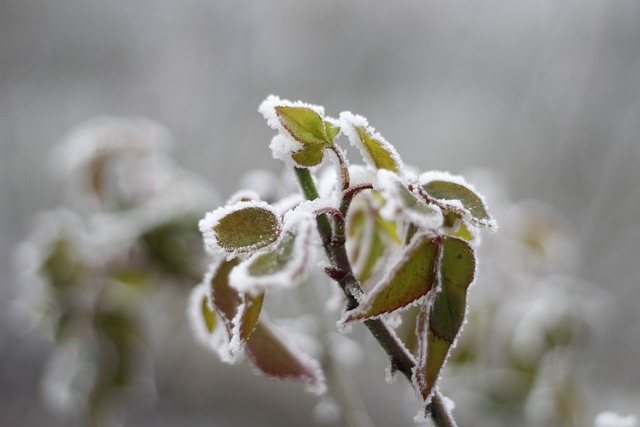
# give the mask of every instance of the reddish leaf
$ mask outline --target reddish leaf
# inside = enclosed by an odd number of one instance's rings
[[[324,376],[318,362],[306,354],[301,352],[278,332],[262,320],[257,325],[246,345],[247,351],[255,367],[263,374],[272,378],[301,381],[306,384],[308,391],[320,394],[325,391]]]

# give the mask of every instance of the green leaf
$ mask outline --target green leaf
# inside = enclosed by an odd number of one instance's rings
[[[142,269],[130,268],[125,268],[112,274],[113,279],[125,285],[133,287],[142,287],[148,283],[149,277],[148,272]]]
[[[436,275],[436,263],[438,255],[438,249],[435,240],[421,235],[407,248],[403,257],[397,262],[384,280],[377,286],[373,290],[365,302],[355,309],[346,314],[345,322],[372,318],[407,307],[426,295],[432,288]]]
[[[494,221],[488,212],[484,202],[480,196],[467,187],[454,182],[441,180],[433,180],[423,185],[422,188],[430,197],[445,202],[445,208],[461,214],[469,219],[478,225],[495,228]],[[462,212],[458,206],[447,202],[458,201],[462,206]]]
[[[473,227],[470,228],[466,221],[464,221],[460,215],[452,211],[447,211],[444,215],[443,229],[449,236],[457,237],[469,242],[473,242],[476,237],[477,228]]]
[[[282,125],[291,135],[295,139],[304,145],[318,143],[326,143],[327,139],[325,132],[325,123],[323,119],[317,112],[310,108],[304,107],[282,106],[276,106],[275,109]]]
[[[248,272],[250,276],[259,277],[273,275],[285,270],[292,257],[295,239],[296,235],[288,231],[280,241],[275,251],[260,255],[253,259],[248,265]]]
[[[252,362],[259,371],[268,377],[285,380],[293,380],[300,381],[306,384],[309,391],[319,394],[325,390],[324,378],[318,362],[294,347],[269,325],[262,321],[258,324],[246,344],[247,352]]]
[[[225,212],[213,227],[216,242],[224,251],[232,253],[243,252],[251,252],[264,247],[276,241],[280,234],[281,223],[278,217],[269,205],[250,202],[240,202],[230,208],[230,212]]]
[[[445,237],[442,242],[443,248],[443,253],[440,267],[441,279],[441,289],[436,296],[430,316],[430,330],[436,335],[450,342],[454,340],[463,322],[466,309],[466,298],[467,290],[475,275],[475,255],[473,249],[465,241],[450,237]]]
[[[243,343],[247,341],[257,326],[263,303],[264,297],[264,293],[254,296],[248,294],[244,294],[245,302],[240,320],[240,324],[238,325],[239,331],[239,338]]]
[[[467,289],[474,280],[476,263],[474,251],[464,240],[452,237],[443,237],[442,242],[442,253],[440,263],[440,287],[429,310],[428,323],[428,330],[426,338],[426,355],[419,361],[422,371],[422,378],[419,382],[423,398],[427,399],[433,391],[440,375],[441,370],[464,321],[466,310]],[[424,341],[424,332],[417,339]]]
[[[326,145],[325,143],[316,143],[305,146],[303,149],[293,153],[291,156],[296,163],[300,166],[307,167],[311,167],[316,166],[322,162],[323,158],[323,151]]]
[[[340,131],[340,127],[334,124],[327,120],[324,123],[326,139],[330,144],[333,144],[335,138]]]
[[[204,294],[201,300],[201,311],[202,317],[205,323],[205,325],[209,333],[211,333],[215,330],[216,322],[216,316],[215,312],[209,308],[208,298]]]
[[[52,244],[49,253],[41,266],[42,274],[46,275],[53,286],[61,290],[78,284],[78,280],[82,272],[83,267],[78,253],[72,242],[61,237]]]
[[[394,147],[381,137],[370,132],[367,128],[359,126],[354,126],[358,137],[357,145],[361,152],[366,163],[371,165],[376,169],[384,169],[396,173],[400,173],[402,169],[400,158]]]

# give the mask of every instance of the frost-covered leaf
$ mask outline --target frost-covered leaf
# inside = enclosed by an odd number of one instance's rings
[[[348,112],[344,112],[340,114],[340,119],[342,131],[346,134],[351,144],[359,150],[366,164],[374,170],[383,169],[399,174],[402,172],[402,163],[398,154],[392,145],[388,142],[370,126],[364,117],[352,114]]]
[[[322,107],[300,102],[293,102],[270,95],[260,106],[259,110],[267,120],[269,126],[279,131],[279,135],[273,139],[270,147],[275,158],[280,159],[297,167],[311,167],[320,164],[323,159],[325,149],[331,146],[340,129],[335,120],[324,117],[324,111]]]
[[[426,203],[415,195],[401,179],[399,176],[386,170],[379,170],[377,176],[377,186],[385,198],[387,203],[380,213],[388,220],[395,220],[398,218],[403,218],[419,227],[426,229],[433,229],[438,227],[442,222],[442,213],[439,209]]]
[[[232,286],[241,292],[259,292],[268,287],[288,287],[296,284],[305,277],[311,254],[311,236],[314,225],[314,217],[309,212],[295,211],[286,217],[281,238],[270,252],[255,254],[238,266],[231,275]]]
[[[238,306],[236,315],[232,322],[231,336],[229,344],[229,353],[234,358],[238,355],[245,346],[247,341],[259,323],[259,319],[264,299],[264,293],[253,295],[244,293],[242,296],[242,303]]]
[[[429,308],[428,323],[428,330],[425,338],[424,329],[424,323],[427,319],[421,319],[422,324],[418,327],[418,338],[421,342],[423,347],[426,338],[426,352],[422,351],[419,363],[421,370],[418,376],[418,383],[423,398],[427,400],[435,388],[442,368],[459,332],[465,318],[467,291],[475,276],[476,261],[474,252],[467,242],[453,237],[443,237],[442,242],[442,252],[440,264],[440,277],[439,289],[432,304]]]
[[[258,322],[262,306],[264,294],[260,293],[255,295],[240,293],[230,285],[230,276],[232,271],[238,267],[239,260],[235,258],[230,260],[223,260],[214,265],[205,277],[204,283],[193,290],[191,316],[196,333],[200,336],[201,340],[213,348],[220,356],[223,361],[233,363],[243,348],[246,341],[251,335]],[[206,328],[202,327],[199,323],[203,324]]]
[[[347,222],[348,249],[353,271],[361,284],[366,288],[368,280],[382,269],[384,263],[379,262],[380,258],[391,251],[400,241],[397,234],[395,221],[386,221],[380,216],[377,208],[372,205],[378,203],[368,195],[358,199],[351,207]]]
[[[276,106],[275,109],[282,125],[293,138],[305,145],[310,144],[326,142],[327,138],[325,134],[325,123],[322,117],[315,111],[311,108],[299,106]]]
[[[305,167],[311,167],[316,166],[322,162],[324,155],[323,151],[326,146],[326,143],[315,143],[307,145],[302,149],[293,153],[291,156],[297,165]]]
[[[192,330],[200,342],[217,353],[222,360],[228,363],[234,362],[228,349],[229,339],[229,334],[224,322],[220,317],[220,313],[213,309],[210,305],[209,291],[210,287],[206,281],[193,288],[191,293],[188,316]]]
[[[271,244],[277,240],[280,234],[281,226],[280,220],[274,209],[265,202],[249,201],[242,201],[232,205],[219,208],[207,214],[204,219],[199,222],[200,229],[203,234],[207,248],[213,252],[225,252],[231,255],[255,251]]]
[[[468,242],[477,243],[478,235],[478,229],[467,222],[457,213],[452,211],[449,211],[444,214],[443,229],[444,232],[451,236],[460,238]]]
[[[238,306],[242,303],[238,291],[231,287],[229,277],[234,268],[239,264],[239,260],[235,258],[228,260],[223,260],[213,267],[211,271],[207,276],[210,289],[210,296],[213,306],[219,313],[222,317],[227,325],[230,325],[236,315]]]
[[[340,127],[338,123],[334,123],[334,119],[330,119],[326,118],[324,122],[326,140],[330,143],[334,143],[333,142],[340,131]]]
[[[423,191],[427,194],[429,198],[434,199],[443,208],[457,213],[476,225],[491,228],[496,228],[495,220],[489,214],[485,203],[482,197],[474,191],[470,185],[461,177],[442,172],[428,172],[420,176],[420,183]]]
[[[247,340],[255,329],[258,322],[262,307],[264,298],[264,293],[253,296],[248,294],[244,294],[245,302],[242,307],[241,314],[237,326],[239,330],[239,338],[243,341]]]
[[[264,321],[260,321],[246,344],[246,349],[251,360],[256,368],[265,375],[272,378],[301,381],[307,386],[307,390],[313,393],[320,394],[324,392],[326,388],[323,374],[319,363],[310,356],[298,350],[289,339]]]
[[[438,243],[432,238],[420,236],[408,247],[400,260],[396,263],[383,281],[375,287],[360,306],[346,314],[345,322],[356,320],[367,319],[408,307],[426,295],[432,288],[436,274],[435,268],[438,256]]]

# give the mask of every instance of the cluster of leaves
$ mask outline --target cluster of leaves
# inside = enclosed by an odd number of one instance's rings
[[[54,347],[45,369],[42,385],[47,400],[57,409],[89,417],[89,424],[104,425],[118,413],[114,405],[125,397],[149,398],[152,348],[149,338],[149,323],[145,314],[149,299],[157,290],[170,288],[188,290],[184,285],[198,279],[205,265],[198,231],[194,224],[198,214],[214,196],[211,190],[172,163],[166,155],[166,132],[158,124],[142,119],[105,118],[92,120],[72,131],[55,153],[55,166],[65,175],[70,205],[42,213],[32,234],[19,246],[18,257],[21,279],[20,294],[13,305],[26,322],[53,339]]]
[[[216,259],[205,279],[193,292],[192,321],[201,338],[215,349],[225,361],[234,361],[244,348],[255,366],[268,376],[301,380],[313,391],[323,391],[324,385],[320,364],[294,348],[267,320],[262,308],[265,294],[275,289],[294,286],[302,282],[322,250],[328,262],[325,272],[338,283],[344,294],[344,309],[339,325],[364,322],[390,357],[392,371],[404,374],[412,383],[434,418],[450,418],[437,391],[442,370],[464,323],[467,309],[467,291],[476,275],[475,249],[479,228],[496,229],[495,222],[488,212],[483,198],[463,178],[443,172],[417,173],[404,165],[395,149],[360,116],[343,111],[337,120],[326,116],[322,107],[270,97],[259,108],[271,127],[278,131],[271,144],[272,155],[292,166],[300,185],[300,192],[269,204],[250,191],[238,192],[226,205],[207,214],[200,224],[206,247]],[[365,165],[349,165],[344,150],[335,142],[342,133],[360,153]],[[332,160],[336,171],[318,189],[313,174],[326,157]],[[412,334],[403,340],[396,333],[390,320],[399,318],[416,326]]]

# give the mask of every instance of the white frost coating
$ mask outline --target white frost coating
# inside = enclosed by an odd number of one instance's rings
[[[192,289],[189,299],[188,310],[188,317],[193,331],[197,339],[205,346],[215,351],[223,362],[231,364],[235,362],[235,355],[232,355],[229,346],[230,338],[221,318],[216,314],[216,323],[213,331],[209,332],[204,318],[202,314],[202,301],[206,297],[210,308],[213,312],[210,301],[209,292],[209,282],[205,277],[204,281]]]
[[[308,272],[308,267],[311,263],[313,254],[311,236],[314,225],[314,216],[305,210],[298,208],[285,214],[281,235],[277,242],[270,247],[275,251],[279,250],[279,243],[290,233],[295,234],[291,256],[283,268],[272,274],[261,276],[252,276],[249,270],[250,266],[256,259],[265,253],[261,252],[253,255],[233,269],[229,276],[230,285],[242,293],[246,292],[256,294],[270,288],[280,288],[291,287],[301,282],[306,276]]]
[[[205,248],[210,254],[226,254],[228,258],[234,257],[241,253],[250,252],[260,249],[271,248],[274,244],[273,242],[265,247],[258,248],[248,247],[236,250],[230,250],[221,246],[218,242],[214,229],[219,223],[221,219],[239,210],[250,208],[259,208],[273,213],[276,218],[279,218],[273,207],[264,201],[242,201],[230,206],[224,206],[207,213],[203,219],[199,223],[199,229],[203,235]]]
[[[340,173],[337,167],[328,167],[322,169],[318,174],[317,187],[320,198],[324,200],[324,204],[328,207],[331,206],[338,209],[342,200],[341,191],[337,191],[342,188],[342,180],[337,177],[337,173]]]
[[[380,211],[381,216],[388,221],[395,221],[400,217],[410,222],[423,229],[437,229],[443,224],[443,216],[440,210],[425,203],[412,193],[408,189],[404,182],[395,174],[387,170],[379,170],[377,173],[377,180],[375,188],[382,193],[385,198],[386,203]],[[408,202],[402,192],[402,188],[406,189],[412,198]]]
[[[231,322],[232,326],[231,335],[228,346],[228,351],[231,357],[235,360],[244,348],[244,343],[241,338],[241,333],[242,319],[248,306],[246,301],[243,297],[243,302],[237,306],[236,313],[234,317]]]
[[[362,116],[351,114],[353,113],[347,111],[340,113],[340,122],[341,132],[346,135],[351,145],[357,148],[360,152],[368,168],[374,172],[378,169],[368,150],[364,145],[357,132],[356,127],[362,127],[375,139],[379,142],[390,155],[398,167],[401,174],[403,173],[403,167],[401,159],[393,146],[382,137],[373,127],[369,126],[367,119]]]
[[[434,389],[434,393],[438,393],[442,401],[444,409],[449,416],[448,418],[452,423],[452,427],[457,427],[457,424],[454,419],[451,413],[455,407],[455,403],[450,399],[442,394],[436,389]],[[417,424],[421,424],[425,423],[429,426],[435,426],[433,420],[428,411],[421,409],[414,417],[413,421]]]
[[[394,368],[390,360],[389,362],[385,368],[385,381],[389,384],[393,384],[397,381],[398,375],[398,370]]]
[[[269,147],[271,149],[273,158],[275,159],[284,161],[287,166],[296,167],[300,167],[291,156],[294,152],[300,151],[304,146],[287,134],[280,133],[273,137]]]
[[[606,411],[598,414],[595,419],[594,424],[595,427],[638,427],[638,422],[635,416],[631,415],[623,416],[611,411]]]
[[[373,185],[376,180],[376,173],[370,169],[363,165],[359,164],[349,165],[350,182],[350,186],[353,187],[365,185]]]

